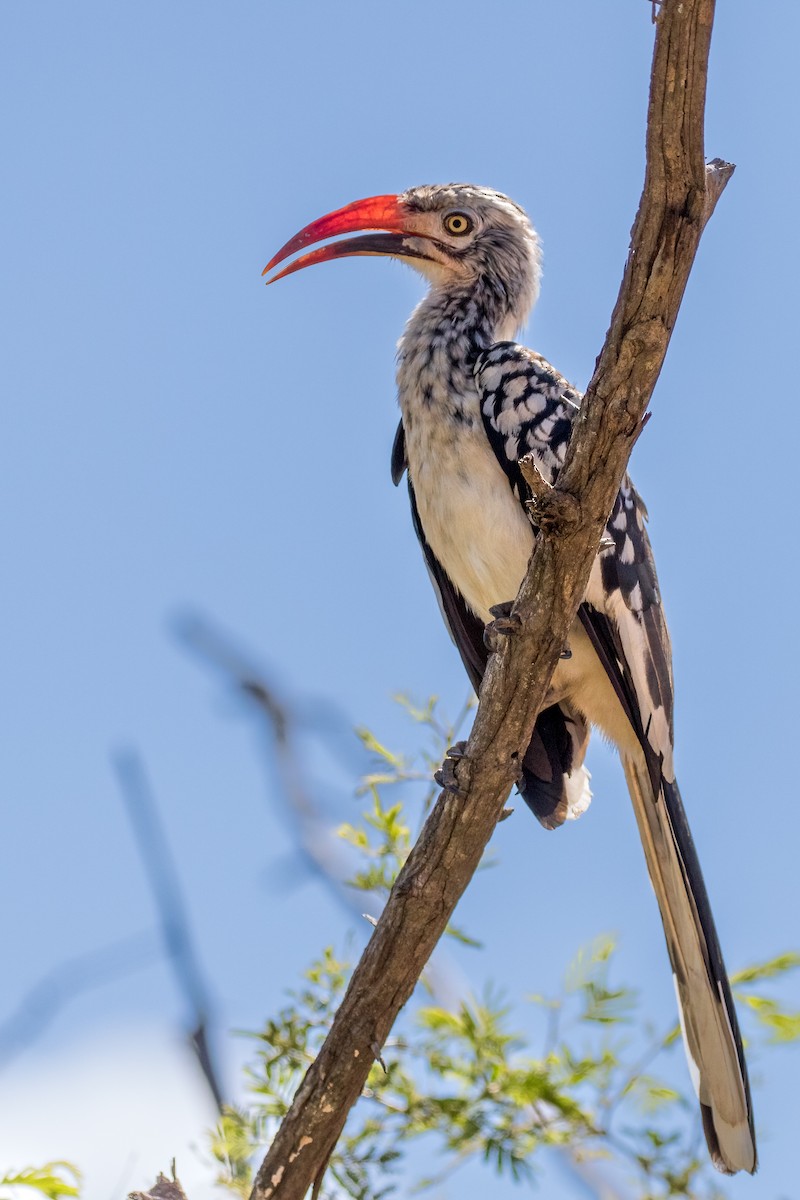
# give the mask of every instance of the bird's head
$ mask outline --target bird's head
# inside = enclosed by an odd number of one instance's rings
[[[267,281],[271,283],[312,264],[350,255],[378,255],[398,258],[419,270],[435,289],[482,289],[492,291],[514,324],[522,324],[538,296],[540,275],[540,251],[538,238],[525,212],[507,197],[491,189],[466,183],[416,187],[398,195],[384,195],[356,201],[311,223],[289,240],[268,263],[264,275],[297,252],[325,239],[359,231],[381,231],[333,242],[303,254]]]

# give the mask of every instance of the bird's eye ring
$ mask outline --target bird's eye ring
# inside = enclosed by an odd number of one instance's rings
[[[445,230],[450,234],[454,236],[463,236],[468,234],[473,230],[474,226],[473,222],[466,214],[459,212],[452,212],[445,216],[443,223]]]

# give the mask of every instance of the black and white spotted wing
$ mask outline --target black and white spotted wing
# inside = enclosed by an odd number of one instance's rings
[[[630,480],[626,475],[607,524],[604,548],[598,556],[579,616],[597,652],[643,748],[655,784],[662,771],[672,781],[672,685],[670,641],[662,611],[653,556],[645,526],[646,510]],[[531,496],[519,469],[519,459],[532,452],[545,479],[554,484],[565,457],[573,423],[583,397],[541,356],[513,342],[497,343],[477,359],[475,371],[485,429],[492,448],[521,503]]]

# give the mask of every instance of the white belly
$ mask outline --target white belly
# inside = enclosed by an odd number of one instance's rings
[[[524,577],[533,546],[533,530],[501,467],[487,447],[484,431],[479,430],[460,432],[458,457],[454,459],[451,446],[440,455],[429,438],[422,454],[417,454],[414,435],[408,438],[409,465],[421,522],[428,542],[434,554],[471,609],[486,623],[492,619],[489,610],[493,605],[514,600]],[[441,465],[445,460],[450,464],[445,472]]]

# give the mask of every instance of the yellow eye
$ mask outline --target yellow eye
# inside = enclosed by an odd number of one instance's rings
[[[465,213],[453,212],[446,216],[443,223],[446,231],[453,236],[462,236],[471,232],[474,226],[472,220]]]

